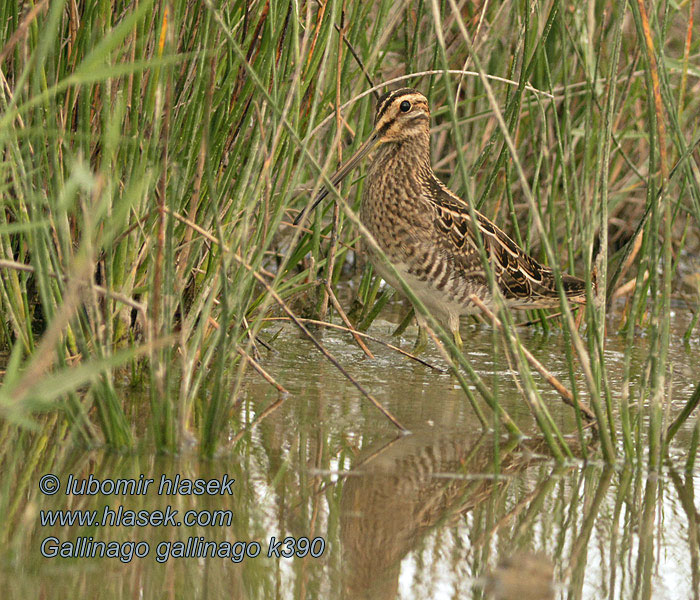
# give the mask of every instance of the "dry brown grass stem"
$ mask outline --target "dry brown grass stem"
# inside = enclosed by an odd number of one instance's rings
[[[350,327],[346,327],[338,324],[319,320],[299,317],[299,320],[305,323],[317,326],[321,326],[346,332],[382,345],[389,349],[399,353],[406,357],[419,363],[439,373],[446,373],[447,371],[428,362],[415,355],[408,352],[399,347],[373,336]],[[267,317],[264,321],[290,321],[289,317]]]
[[[332,364],[361,392],[381,413],[399,429],[404,432],[409,432],[388,409],[387,409],[363,387],[313,335],[262,275],[244,260],[237,252],[233,252],[222,244],[221,251],[229,253],[237,263],[251,273],[254,278],[265,287],[270,296],[323,355]],[[165,207],[165,211],[188,226],[193,228],[212,242],[219,244],[220,240],[188,219]]]
[[[256,360],[249,355],[240,347],[238,346],[237,351],[244,359],[248,361],[258,374],[270,384],[277,389],[278,393],[287,395],[289,394],[288,390],[278,383]]]
[[[0,52],[0,66],[5,59],[12,51],[18,42],[25,37],[29,29],[29,27],[41,10],[45,8],[48,3],[48,0],[41,0],[32,8],[4,46]]]
[[[368,358],[374,359],[374,355],[364,343],[362,339],[353,328],[351,323],[330,286],[329,282],[326,281],[325,286],[324,285],[327,294],[333,306],[338,313],[348,329],[352,334],[355,340]]]
[[[145,305],[127,296],[91,282],[85,281],[85,284],[90,286],[93,291],[101,296],[115,300],[138,311],[143,318],[147,309]],[[27,272],[34,273],[36,269],[31,265],[27,264],[5,259],[0,259],[0,268],[10,269]],[[60,276],[55,273],[48,273],[48,276],[55,279],[60,279],[65,283],[69,282],[66,276]]]
[[[588,420],[595,421],[595,415],[588,405],[580,400],[575,399],[571,392],[538,360],[522,345],[521,350],[528,361],[545,379],[560,395],[565,403],[573,407],[577,406],[582,413]],[[472,295],[470,299],[485,315],[499,331],[504,331],[503,325],[494,313],[476,296]]]

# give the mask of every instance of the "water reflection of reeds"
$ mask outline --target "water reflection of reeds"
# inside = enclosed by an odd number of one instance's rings
[[[192,457],[154,459],[135,455],[118,456],[102,451],[46,454],[38,443],[35,462],[17,462],[11,492],[18,496],[5,531],[2,574],[8,597],[61,597],[78,588],[87,596],[127,597],[184,594],[248,598],[337,597],[349,598],[440,597],[437,591],[470,598],[510,598],[527,599],[528,586],[536,598],[664,598],[668,590],[696,600],[699,578],[697,476],[677,471],[671,464],[655,475],[633,468],[580,464],[556,465],[543,451],[547,445],[535,438],[517,443],[474,434],[441,434],[431,431],[368,444],[359,454],[342,451],[338,471],[331,468],[329,439],[312,436],[295,449],[266,438],[246,441],[248,460],[200,461]],[[197,537],[216,541],[269,540],[271,536],[324,537],[327,547],[321,558],[270,559],[262,556],[240,562],[219,558],[168,560],[164,565],[149,557],[126,564],[106,559],[49,560],[39,556],[37,548],[48,534],[67,541],[81,536],[122,541],[141,538],[151,545]],[[137,496],[121,499],[90,496],[41,496],[35,488],[38,475],[45,472],[78,477],[159,477],[163,473],[193,478],[235,477],[234,495],[226,498]],[[123,528],[39,527],[38,514],[40,510],[62,508],[101,510],[106,504],[151,510],[169,505],[178,510],[231,509],[235,519],[228,528]],[[60,566],[61,578],[53,576]]]

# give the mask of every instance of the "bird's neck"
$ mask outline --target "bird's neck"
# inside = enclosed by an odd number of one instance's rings
[[[425,176],[432,173],[430,158],[430,139],[429,132],[420,133],[405,139],[393,142],[387,142],[380,145],[370,170],[370,175],[379,177],[391,174],[398,178],[404,178],[404,181],[420,176]]]

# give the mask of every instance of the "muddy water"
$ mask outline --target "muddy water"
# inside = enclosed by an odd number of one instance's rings
[[[264,366],[291,395],[241,439],[235,449],[210,462],[186,454],[177,458],[76,451],[66,455],[39,453],[39,445],[26,448],[27,464],[17,464],[17,473],[31,472],[14,503],[4,509],[14,533],[2,542],[0,570],[4,598],[136,598],[515,598],[519,600],[554,598],[700,598],[699,512],[700,474],[683,472],[692,423],[680,432],[667,462],[658,474],[624,463],[611,467],[579,460],[560,466],[551,459],[503,359],[492,352],[492,330],[474,326],[463,331],[472,362],[528,437],[518,443],[498,434],[484,434],[456,380],[370,343],[375,359],[369,361],[346,334],[316,331],[345,368],[413,433],[404,437],[290,326],[271,324],[267,335],[283,328],[275,343],[276,352],[262,356]],[[696,385],[699,370],[698,339],[682,344],[683,323],[679,321],[672,346],[673,382],[670,412],[674,415]],[[562,336],[522,329],[523,343],[565,382],[568,376]],[[279,400],[275,390],[251,371],[247,379],[243,421],[231,422],[231,437]],[[567,433],[576,430],[572,411],[538,381],[557,424]],[[51,510],[83,515],[94,510],[98,525],[41,525]],[[609,336],[606,364],[613,387],[621,382],[622,340]],[[642,376],[647,342],[640,337],[631,356],[633,379]],[[41,473],[56,475],[58,494],[37,492]],[[370,333],[387,340],[393,325],[377,321]],[[83,483],[82,494],[64,494],[70,478]],[[119,481],[136,486],[126,496],[112,493]],[[88,558],[109,541],[112,557]],[[445,366],[434,349],[423,357],[438,366]],[[409,350],[414,332],[409,331],[402,345]],[[89,495],[90,485],[102,492]]]

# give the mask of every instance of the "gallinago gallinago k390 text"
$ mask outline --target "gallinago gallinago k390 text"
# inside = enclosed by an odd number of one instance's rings
[[[378,101],[372,135],[360,148],[330,179],[336,186],[370,151],[377,148],[365,182],[360,218],[389,259],[417,296],[437,318],[445,322],[460,345],[459,317],[478,311],[469,298],[474,294],[487,305],[494,302],[479,252],[467,204],[443,185],[433,172],[430,160],[430,112],[426,97],[415,89],[405,88],[385,94]],[[526,309],[557,307],[559,303],[553,272],[531,257],[490,220],[476,211],[477,222],[498,287],[509,307]],[[562,282],[566,297],[576,303],[585,303],[585,288],[583,280],[563,273]],[[381,276],[393,287],[401,289],[391,272],[370,251],[370,258]],[[324,188],[315,200],[314,207],[328,194]]]

